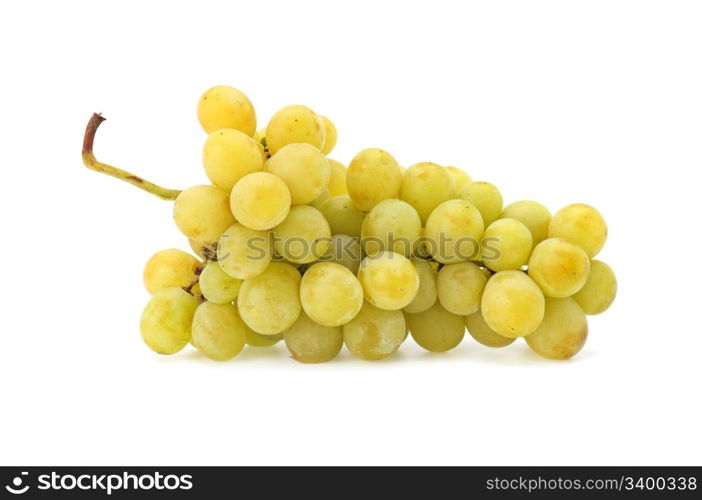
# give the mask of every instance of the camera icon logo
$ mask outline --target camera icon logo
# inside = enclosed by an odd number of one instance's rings
[[[21,472],[20,476],[16,476],[12,481],[12,486],[8,485],[5,486],[6,490],[11,493],[17,495],[26,493],[29,489],[29,484],[22,487],[23,481],[23,477],[28,475],[28,472]]]

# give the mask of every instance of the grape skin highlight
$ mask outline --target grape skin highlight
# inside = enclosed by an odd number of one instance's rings
[[[148,302],[141,316],[140,329],[142,338],[148,347],[159,354],[173,354],[180,351],[190,342],[192,319],[198,304],[196,299],[181,288],[170,287],[162,289],[155,293]]]
[[[170,287],[186,287],[195,281],[198,269],[201,265],[199,260],[193,256],[183,251],[176,249],[165,249],[155,253],[146,263],[143,273],[143,278],[146,289],[152,295],[162,289]]]
[[[222,235],[217,246],[217,254],[218,262],[224,272],[232,277],[243,280],[261,274],[268,266],[271,261],[271,236],[269,232],[249,229],[241,224],[236,223],[228,228]]]
[[[229,205],[229,193],[218,187],[209,185],[197,185],[189,188],[181,192],[176,199],[173,210],[173,216],[178,229],[188,238],[201,241],[216,241],[225,230],[235,222]]]
[[[402,181],[402,173],[394,157],[384,150],[373,148],[362,150],[353,158],[347,169],[346,185],[349,196],[354,205],[360,210],[369,211],[377,204],[383,200],[397,197]]]
[[[325,326],[315,322],[303,311],[293,325],[284,332],[284,340],[287,348],[294,360],[303,363],[320,363],[329,361],[338,355],[343,346],[343,329],[339,326]]]
[[[203,129],[208,134],[220,129],[234,129],[239,130],[250,137],[256,132],[256,115],[252,104],[246,95],[233,87],[221,85],[210,88],[202,95],[198,103],[197,110],[198,119]]]
[[[350,321],[362,307],[364,294],[361,284],[353,273],[339,264],[324,262],[320,262],[309,267],[302,278],[300,288],[300,297],[302,306],[306,314],[315,322],[325,326],[340,326]]]
[[[210,359],[217,361],[224,361],[234,358],[244,349],[246,336],[245,332],[249,329],[241,318],[235,305],[229,304],[216,304],[212,302],[205,302],[200,304],[194,314],[192,326],[192,343],[197,349]]]
[[[608,231],[606,223],[602,215],[594,208],[585,204],[573,204],[559,210],[552,218],[549,228],[549,237],[566,239],[581,247],[591,259],[595,257],[603,247],[606,241]]]
[[[454,348],[459,345],[465,335],[465,326],[463,317],[448,311],[437,301],[432,307],[422,313],[414,314],[404,314],[412,337],[421,347],[432,352],[445,352]]]
[[[293,206],[284,221],[273,229],[275,237],[274,242],[276,252],[288,261],[301,264],[313,262],[322,257],[328,250],[331,239],[331,232],[328,222],[318,210],[308,205]]]
[[[264,157],[261,152],[260,145],[253,139],[240,131],[231,129],[222,129],[214,132],[209,135],[203,148],[202,157],[205,173],[213,184],[229,192],[236,183],[247,174],[262,171],[264,162]]]
[[[489,279],[485,287],[481,301],[481,309],[484,320],[489,327],[498,334],[511,338],[522,337],[532,333],[541,323],[544,317],[545,299],[541,290],[533,280],[522,271],[500,271]]]
[[[265,164],[265,170],[280,177],[289,188],[293,205],[307,204],[315,200],[327,189],[331,175],[331,167],[329,162],[319,150],[312,145],[299,143],[301,144],[290,144],[277,151]]]
[[[389,251],[384,251],[364,258],[359,269],[358,278],[362,285],[366,300],[378,308],[389,310],[399,310],[408,305],[416,297],[419,286],[419,276],[416,269],[410,260],[399,254]]]
[[[469,262],[444,265],[439,271],[437,277],[437,293],[439,301],[446,310],[454,314],[463,316],[471,314],[479,310],[483,291],[487,282],[486,276],[476,264]]]
[[[325,141],[325,126],[323,120],[311,109],[302,105],[291,105],[278,110],[271,118],[266,129],[266,145],[273,156],[284,147],[291,144],[308,144],[320,151]]]
[[[232,190],[230,200],[231,211],[238,222],[251,229],[262,230],[271,229],[279,224],[285,219],[289,212],[291,204],[291,196],[288,187],[278,176],[265,172],[256,172],[245,176],[239,180]]]
[[[587,315],[597,315],[607,310],[611,305],[615,299],[617,292],[617,279],[612,269],[604,262],[597,260],[590,261],[590,272],[587,280],[585,284],[573,297]]]
[[[588,333],[588,326],[586,316],[575,300],[571,298],[547,298],[544,319],[541,325],[532,333],[524,338],[529,346],[536,353],[548,359],[561,360],[569,359],[579,352],[585,344]]]
[[[485,321],[481,312],[479,311],[465,317],[465,324],[469,333],[476,341],[485,346],[495,348],[504,347],[511,344],[515,341],[515,338],[506,337],[495,332],[489,327]]]
[[[405,317],[401,311],[391,311],[380,309],[365,301],[362,308],[353,320],[343,326],[344,342],[351,353],[364,360],[378,360],[386,358],[395,353],[406,338],[406,330]]]
[[[230,303],[236,299],[243,281],[230,276],[222,270],[222,268],[218,262],[209,262],[202,271],[199,278],[199,282],[201,293],[208,301],[219,304]]]
[[[414,207],[419,214],[422,224],[426,224],[429,216],[437,206],[457,196],[453,178],[447,169],[434,163],[428,162],[414,164],[408,168],[402,178],[401,188],[399,192],[399,198]]]
[[[568,297],[578,292],[586,283],[590,270],[590,264],[586,253],[578,246],[564,239],[558,238],[548,238],[535,247],[528,263],[528,274],[539,286],[546,296],[558,298]]]

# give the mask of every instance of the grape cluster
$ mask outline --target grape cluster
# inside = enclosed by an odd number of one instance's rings
[[[522,336],[533,351],[549,359],[569,359],[582,349],[588,333],[587,315],[603,313],[615,299],[617,284],[612,268],[595,258],[605,244],[608,229],[602,215],[590,205],[572,204],[554,213],[535,201],[520,201],[504,206],[501,192],[492,183],[475,181],[459,168],[424,161],[403,169],[389,152],[372,147],[357,154],[347,166],[328,157],[337,142],[337,132],[331,120],[302,105],[285,106],[273,115],[265,128],[258,130],[254,108],[243,92],[228,86],[214,86],[198,102],[198,119],[207,136],[201,157],[210,183],[179,191],[165,190],[94,160],[91,137],[84,159],[89,167],[120,177],[166,199],[175,198],[173,213],[176,226],[188,239],[195,256],[176,249],[161,250],[147,261],[143,279],[151,297],[141,317],[141,334],[146,345],[159,354],[174,354],[191,344],[211,360],[230,360],[247,346],[268,347],[283,339],[293,359],[307,364],[332,360],[344,346],[363,360],[382,360],[397,351],[409,334],[424,349],[440,353],[457,347],[466,331],[481,345],[503,348]]]

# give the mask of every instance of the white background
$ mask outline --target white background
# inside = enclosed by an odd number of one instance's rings
[[[702,13],[699,2],[665,1],[435,2],[190,2],[4,2],[0,8],[0,40],[3,74],[0,78],[0,184],[2,276],[0,464],[17,464],[437,464],[516,465],[701,464],[700,393],[702,340],[700,279],[700,170],[702,166]],[[475,178],[499,185],[507,201],[536,198],[554,210],[574,201],[594,204],[608,219],[611,237],[600,257],[617,270],[621,293],[610,312],[590,319],[590,338],[584,350],[570,362],[550,362],[533,356],[521,341],[503,350],[488,350],[467,338],[459,348],[442,356],[422,352],[410,339],[392,359],[374,364],[353,359],[347,351],[332,363],[312,367],[290,361],[282,344],[270,350],[248,349],[230,363],[207,362],[190,350],[171,357],[156,356],[139,340],[138,319],[148,296],[142,285],[142,265],[156,249],[188,246],[171,221],[171,204],[82,167],[79,153],[85,123],[94,110],[108,117],[96,140],[97,157],[175,189],[207,181],[199,159],[204,138],[195,116],[198,95],[214,84],[232,84],[249,94],[262,124],[283,104],[304,103],[335,120],[340,142],[331,156],[346,163],[363,147],[386,147],[403,166],[426,160],[462,166]]]

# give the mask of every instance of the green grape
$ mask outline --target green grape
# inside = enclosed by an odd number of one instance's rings
[[[367,256],[361,263],[358,274],[358,278],[362,285],[366,300],[378,308],[389,310],[398,310],[404,308],[416,297],[419,286],[419,276],[415,267],[409,259],[397,253],[389,251],[383,251],[371,256]]]
[[[312,201],[309,205],[317,209],[317,210],[321,210],[321,208],[325,203],[331,199],[331,196],[328,188],[323,191],[323,192],[319,197]]]
[[[444,352],[452,349],[459,345],[464,336],[465,330],[464,318],[448,311],[437,301],[434,305],[424,312],[416,314],[404,314],[411,334],[416,343],[425,349],[432,352]]]
[[[346,183],[347,168],[341,163],[335,160],[328,158],[328,160],[331,166],[331,175],[328,188],[331,197],[334,197],[348,194]]]
[[[326,116],[320,115],[323,123],[325,132],[324,135],[324,141],[321,149],[324,154],[327,155],[332,151],[335,146],[337,142],[337,130],[332,121]]]
[[[383,200],[397,197],[402,181],[402,173],[394,157],[384,150],[373,148],[362,150],[353,158],[347,170],[346,183],[349,196],[353,203],[359,210],[368,211]]]
[[[547,359],[562,360],[571,358],[581,350],[587,338],[588,328],[586,316],[575,300],[571,298],[547,298],[546,302],[544,319],[540,326],[532,333],[525,337],[526,342],[533,351]]]
[[[289,189],[293,205],[307,204],[315,200],[327,189],[331,175],[331,167],[329,162],[323,154],[316,148],[308,144],[298,143],[288,145],[279,150],[265,163],[265,170],[280,177],[286,184]]]
[[[288,261],[302,264],[312,262],[319,259],[327,252],[331,239],[331,231],[328,223],[320,211],[308,205],[298,205],[292,207],[286,219],[273,230],[275,236],[274,243],[276,252]]]
[[[284,333],[273,335],[264,335],[257,333],[250,329],[247,329],[245,337],[248,345],[255,347],[269,347],[274,345],[283,340]]]
[[[303,311],[293,325],[284,333],[285,344],[293,359],[303,363],[316,363],[327,362],[337,356],[343,346],[343,332],[341,326],[325,326],[315,322]]]
[[[481,213],[485,226],[488,226],[498,218],[503,208],[503,199],[499,190],[492,183],[480,181],[481,182],[473,182],[464,186],[458,194],[459,197],[474,204]]]
[[[323,120],[311,109],[302,105],[291,105],[278,110],[269,121],[266,131],[266,143],[270,152],[274,155],[286,146],[291,144],[302,143],[310,145],[320,151],[325,141],[325,126]]]
[[[401,311],[391,311],[380,309],[365,301],[355,318],[343,326],[343,332],[344,342],[351,353],[364,360],[378,360],[386,358],[394,353],[406,339],[406,330],[405,317]]]
[[[472,182],[472,179],[466,172],[459,168],[454,166],[446,166],[445,168],[453,178],[456,195],[464,187]]]
[[[175,201],[173,212],[173,216],[178,229],[188,238],[201,241],[216,241],[225,230],[235,222],[234,217],[231,212],[229,201],[229,193],[219,187],[208,185],[200,185],[187,188],[179,194]]]
[[[188,239],[189,244],[194,253],[204,260],[213,260],[216,255],[216,242],[208,242],[191,239]]]
[[[515,338],[506,337],[495,332],[488,326],[483,317],[481,312],[479,311],[465,317],[465,324],[470,335],[479,343],[488,347],[493,347],[495,348],[504,347],[513,343]]]
[[[220,129],[235,129],[251,136],[256,132],[256,115],[252,104],[248,97],[240,91],[232,87],[223,85],[213,87],[206,91],[201,97],[198,103],[197,113],[200,124],[207,134]]]
[[[148,302],[141,316],[140,329],[142,338],[149,348],[160,354],[173,354],[183,349],[190,341],[193,316],[198,305],[197,299],[181,288],[171,287],[162,289],[155,293]]]
[[[481,260],[488,268],[494,271],[513,270],[519,269],[527,263],[532,249],[532,236],[526,225],[515,219],[506,218],[497,220],[487,227],[481,240]]]
[[[617,289],[617,282],[616,277],[612,269],[604,262],[597,260],[590,261],[590,272],[587,280],[584,286],[573,297],[587,315],[594,315],[599,314],[607,310],[611,305],[616,297]]]
[[[233,186],[243,177],[248,174],[263,170],[264,157],[261,153],[260,145],[253,139],[240,131],[232,129],[222,129],[211,133],[206,140],[202,154],[202,160],[206,174],[212,183],[230,193]]]
[[[300,314],[301,308],[299,295],[301,278],[299,272],[292,266],[278,262],[272,262],[262,274],[245,280],[241,287],[237,302],[242,319],[255,332],[265,335],[273,335],[281,333],[292,325]]]
[[[512,338],[526,336],[535,330],[543,320],[545,299],[541,290],[533,280],[526,274],[520,271],[509,270],[496,273],[488,281],[485,287],[481,301],[481,311],[486,324],[497,334]]]
[[[532,238],[532,248],[548,237],[549,226],[552,217],[550,211],[543,205],[534,201],[523,200],[512,203],[505,207],[499,217],[502,218],[510,218],[515,219],[521,222],[530,230]]]
[[[597,255],[605,244],[608,232],[606,223],[602,215],[593,207],[583,204],[572,204],[561,209],[552,218],[549,228],[549,237],[566,239],[581,247],[591,259]]]
[[[202,294],[208,301],[219,304],[230,303],[236,299],[243,281],[232,277],[225,273],[218,262],[209,262],[201,272],[199,280],[200,289]]]
[[[344,195],[332,197],[330,200],[323,204],[320,210],[329,223],[332,234],[344,234],[354,237],[361,237],[361,232],[362,224],[366,214],[354,206],[349,196]]]
[[[331,236],[330,244],[326,254],[320,260],[324,262],[333,262],[343,266],[356,275],[360,266],[362,252],[359,239],[343,234],[336,234]]]
[[[403,309],[405,312],[415,314],[423,312],[430,308],[437,300],[437,272],[430,262],[417,258],[410,259],[417,271],[419,278],[419,286],[417,294],[413,300]]]
[[[429,216],[436,207],[457,196],[452,174],[442,166],[428,162],[422,162],[409,167],[402,177],[402,181],[399,198],[413,206],[420,216],[422,224],[426,224]]]
[[[251,229],[262,230],[271,229],[281,223],[287,217],[291,204],[291,196],[288,187],[278,176],[265,172],[256,172],[245,176],[239,180],[232,190],[230,199],[231,211],[238,222]]]
[[[211,302],[204,302],[198,306],[193,318],[192,329],[192,343],[197,349],[210,359],[217,361],[225,361],[233,358],[239,354],[245,346],[246,332],[249,328],[243,321],[236,307],[231,304],[218,304]]]
[[[436,207],[427,220],[425,228],[423,241],[427,247],[427,251],[439,262],[446,264],[475,259],[480,251],[479,242],[484,230],[482,218],[478,209],[470,202],[456,199],[447,201]]]
[[[415,209],[406,202],[395,199],[389,199],[382,201],[374,206],[366,216],[361,227],[361,242],[367,255],[371,255],[383,250],[390,250],[410,258],[421,235],[422,226],[420,218]]]
[[[166,249],[155,253],[147,262],[144,268],[143,275],[144,284],[149,293],[153,294],[164,288],[173,287],[186,287],[192,283],[196,278],[198,269],[201,264],[199,260],[193,256],[183,251],[176,249]]]
[[[528,264],[528,274],[539,286],[546,296],[557,298],[569,297],[578,292],[586,283],[590,269],[590,264],[587,254],[578,246],[563,238],[550,238],[543,241],[534,248]]]
[[[219,264],[225,273],[237,279],[245,279],[259,275],[265,270],[271,261],[271,236],[269,232],[250,229],[237,222],[225,230],[219,240],[217,246],[217,256]]]
[[[363,302],[363,289],[357,277],[350,271],[339,264],[328,262],[321,262],[313,265],[308,268],[302,278],[300,288],[300,300],[305,313],[314,321],[325,326],[340,326],[351,320],[359,311]]]
[[[461,262],[443,266],[438,272],[436,285],[439,302],[448,311],[454,314],[463,316],[471,314],[479,310],[482,294],[488,280],[478,265],[470,262]]]

